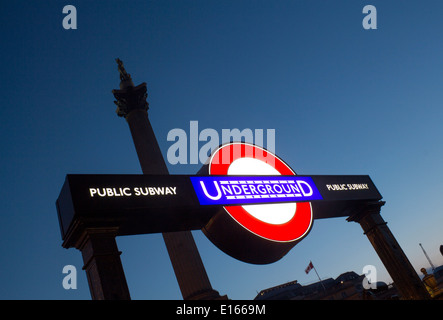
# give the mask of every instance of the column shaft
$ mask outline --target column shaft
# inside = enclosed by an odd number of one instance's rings
[[[118,249],[115,239],[117,228],[95,228],[85,230],[83,236],[79,241],[78,248],[82,253],[84,264],[83,268],[86,272],[92,300],[130,300],[130,295],[120,257],[121,252]]]
[[[384,220],[380,214],[380,209],[384,202],[380,202],[373,204],[368,204],[364,206],[355,214],[347,219],[350,221],[354,221],[359,223],[377,253],[400,293],[403,299],[430,299],[429,295],[413,267]]]
[[[168,252],[182,295],[184,299],[214,299],[220,297],[217,291],[213,290],[203,264],[191,232],[189,231],[178,232],[162,233]],[[126,117],[132,136],[142,170],[144,174],[169,174],[168,170],[160,149],[148,117],[147,111],[142,109],[133,109]]]

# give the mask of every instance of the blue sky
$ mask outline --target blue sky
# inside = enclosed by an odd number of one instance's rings
[[[369,174],[386,201],[382,215],[415,268],[430,267],[418,243],[423,244],[435,266],[443,264],[443,258],[438,250],[441,244],[443,159],[442,137],[443,59],[441,1],[339,1],[296,0],[288,1],[106,1],[11,1],[1,5],[0,29],[2,45],[0,64],[1,127],[0,192],[2,207],[0,218],[1,299],[91,299],[80,251],[62,248],[55,203],[67,173],[142,173],[126,122],[116,115],[111,90],[118,88],[119,81],[115,58],[120,56],[136,84],[147,82],[150,108],[149,116],[164,156],[172,143],[166,139],[169,131],[177,127],[189,132],[190,121],[198,121],[199,128],[228,129],[276,129],[276,153],[299,174]],[[333,277],[350,270],[360,273],[365,265],[375,265],[380,280],[390,282],[390,278],[359,225],[337,218],[314,222],[311,233],[281,260],[270,265],[256,266],[237,261],[221,252],[199,231],[192,231],[213,287],[233,299],[253,299],[257,291],[296,279],[302,284],[317,281],[315,273],[304,274],[304,270],[311,259],[322,278]],[[161,234],[122,237],[117,240],[132,299],[182,299]],[[75,265],[78,271],[78,290],[65,290],[62,286],[64,265]],[[77,7],[77,30],[66,30],[62,28],[63,8],[67,3]],[[362,28],[363,8],[367,3],[377,7],[377,30],[366,30]],[[169,165],[170,174],[195,174],[201,165]]]

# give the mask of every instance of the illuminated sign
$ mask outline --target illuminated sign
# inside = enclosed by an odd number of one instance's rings
[[[241,189],[241,194],[245,199],[223,199],[232,201],[229,205],[224,205],[202,230],[207,237],[221,250],[235,258],[246,262],[258,264],[269,263],[279,260],[298,242],[309,233],[313,222],[313,212],[311,203],[306,201],[311,196],[322,199],[311,179],[304,179],[296,180],[295,172],[284,162],[279,158],[263,148],[247,143],[230,143],[220,147],[211,156],[207,164],[200,170],[199,174],[213,176],[223,176],[216,182],[227,181],[236,181],[235,185]],[[283,199],[283,193],[292,195],[292,202],[273,203],[269,199],[278,199],[277,195],[281,195],[279,202]],[[229,196],[234,196],[235,188],[240,193],[239,188],[230,187],[233,195],[229,194],[229,189],[222,188],[220,183],[221,198]],[[206,189],[207,193],[215,199],[219,196],[214,183],[211,190]],[[247,204],[231,205],[233,201],[244,200],[249,197]],[[241,179],[242,177],[256,175],[258,179]],[[265,204],[254,204],[258,199],[265,200]],[[203,196],[197,192],[200,201],[207,196],[203,192]],[[305,197],[304,202],[294,202],[297,197],[301,199]],[[204,186],[209,188],[209,181],[203,181]],[[263,194],[257,188],[250,187],[258,184]],[[261,195],[270,197],[262,199]],[[226,176],[233,176],[228,180]]]
[[[238,260],[259,264],[269,263],[279,260],[296,244],[308,234],[315,219],[346,216],[363,202],[381,200],[381,196],[369,176],[363,175],[342,176],[338,175],[295,175],[294,171],[278,157],[260,147],[245,143],[232,143],[218,148],[197,175],[133,175],[99,174],[71,174],[67,176],[56,203],[62,236],[65,247],[75,246],[73,234],[81,233],[81,227],[114,226],[118,229],[117,235],[127,235],[194,230],[200,230],[220,249]]]
[[[293,202],[297,197],[314,195],[317,199],[321,197],[311,179],[305,179],[295,180],[295,172],[277,156],[260,147],[246,143],[231,143],[223,146],[214,152],[210,159],[208,169],[209,175],[258,175],[261,185],[268,191],[264,195],[270,197],[265,200],[278,199],[276,195],[283,195],[283,186],[289,187],[288,191],[292,191],[291,185],[295,190],[292,202],[260,205],[251,204],[238,206],[225,205],[224,210],[238,223],[243,227],[254,234],[267,240],[279,242],[291,242],[299,240],[307,234],[312,224],[312,209],[309,202],[303,202],[297,203]],[[252,193],[251,184],[244,180],[249,187],[240,190]],[[288,180],[292,175],[294,183],[281,183]],[[235,176],[231,181],[243,182],[243,180],[235,180]],[[285,179],[279,179],[279,175],[284,175]],[[251,198],[251,203],[259,198]],[[268,175],[267,179],[262,175]],[[280,183],[270,183],[279,181]]]
[[[171,187],[136,187],[132,188],[126,187],[109,188],[111,187],[95,188],[89,188],[90,197],[114,197],[149,196],[175,195],[177,187],[169,186]]]
[[[216,204],[223,205],[202,230],[207,237],[221,250],[232,257],[249,263],[260,264],[271,263],[280,259],[292,248],[308,234],[312,227],[314,218],[326,218],[344,216],[362,201],[379,200],[381,196],[369,176],[316,176],[298,176],[283,160],[263,148],[247,143],[231,143],[222,146],[215,151],[197,175],[190,178],[201,206]]]
[[[240,176],[229,177],[229,176],[222,177],[214,176],[202,177],[196,176],[190,178],[191,180],[201,205],[228,205],[249,204],[266,203],[289,202],[298,202],[316,200],[321,200],[322,198],[311,177],[298,177],[290,176],[282,177],[260,176],[256,177],[248,176],[244,177]]]
[[[190,180],[189,176],[179,175],[155,175],[101,174],[68,174],[56,203],[62,236],[64,240],[77,222],[94,224],[99,222],[118,226],[118,235],[127,235],[201,229],[213,215],[215,209],[199,205]]]

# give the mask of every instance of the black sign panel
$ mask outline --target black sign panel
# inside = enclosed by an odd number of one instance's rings
[[[212,216],[211,207],[203,207],[199,205],[188,176],[161,175],[67,175],[65,182],[59,197],[56,202],[63,240],[68,232],[71,225],[74,221],[86,222],[90,225],[95,222],[106,223],[110,225],[115,224],[119,226],[119,235],[139,234],[200,229]]]
[[[310,176],[314,182],[317,188],[322,196],[324,201],[337,201],[360,200],[379,200],[383,198],[368,175],[315,175],[314,176]]]
[[[201,205],[189,175],[81,175],[67,175],[65,183],[57,200],[57,207],[62,235],[64,239],[75,221],[90,224],[95,222],[119,225],[119,235],[165,232],[202,229],[222,205]],[[307,181],[314,181],[311,190],[316,189],[321,194],[310,201],[313,207],[315,219],[347,215],[346,209],[355,202],[368,201],[376,201],[382,198],[369,176],[354,176],[314,175],[312,176],[278,176],[279,181],[297,178],[307,186]],[[264,180],[262,189],[257,185],[253,190],[251,185],[247,188],[248,176],[228,176],[231,183],[233,178],[247,181],[241,190],[251,192],[255,190],[256,194],[248,194],[240,201],[236,201],[236,205],[251,204],[247,198],[254,198],[254,204],[261,203],[257,199],[260,190],[267,190],[266,197],[262,203],[268,203],[272,192],[276,193],[290,186],[282,184],[279,188],[266,188]],[[294,202],[293,198],[289,199],[281,198],[280,202]],[[257,181],[257,176],[249,176],[250,180]],[[269,180],[278,178],[276,176],[269,176]],[[300,197],[304,201],[309,198]]]

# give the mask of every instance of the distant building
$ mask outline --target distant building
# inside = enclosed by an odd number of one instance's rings
[[[304,286],[300,285],[297,281],[290,282],[263,290],[253,300],[351,300],[374,299],[387,299],[396,297],[396,291],[394,287],[389,287],[383,282],[377,282],[377,289],[368,291],[363,288],[362,283],[365,276],[351,271],[342,274],[335,279],[330,278]]]

